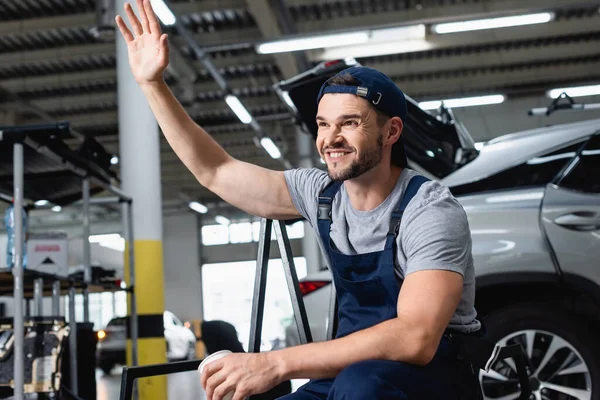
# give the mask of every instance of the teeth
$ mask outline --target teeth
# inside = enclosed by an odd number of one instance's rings
[[[335,158],[344,156],[347,153],[339,152],[332,152],[331,154],[330,152],[330,157]]]

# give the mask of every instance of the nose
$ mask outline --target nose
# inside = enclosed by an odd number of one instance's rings
[[[337,128],[333,128],[326,132],[324,136],[323,141],[323,148],[328,148],[326,147],[342,144],[344,141],[343,137],[340,134],[341,131]]]

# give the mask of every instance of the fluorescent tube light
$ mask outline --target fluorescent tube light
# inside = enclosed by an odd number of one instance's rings
[[[244,106],[238,98],[237,96],[231,95],[226,95],[225,100],[228,105],[237,116],[243,124],[247,124],[251,123],[252,117]]]
[[[39,201],[35,201],[34,204],[35,206],[40,207],[46,206],[50,202],[47,200],[37,200]]]
[[[339,33],[318,35],[306,37],[286,39],[258,44],[255,50],[260,54],[270,54],[275,53],[296,51],[347,45],[367,42],[370,34],[366,31]]]
[[[564,88],[559,88],[553,89],[547,92],[547,95],[552,98],[556,98],[560,96],[564,91],[568,96],[573,97],[589,96],[596,95],[600,95],[600,85],[590,85],[588,86],[584,86]]]
[[[341,58],[351,55],[353,57],[369,57],[380,56],[390,54],[398,54],[425,51],[433,48],[435,45],[423,39],[413,39],[415,40],[397,41],[390,41],[382,43],[365,43],[360,45],[329,48],[323,50],[317,57],[320,60],[329,60]]]
[[[265,137],[261,138],[260,142],[263,147],[269,154],[272,158],[277,159],[281,157],[281,155],[280,151],[277,146],[272,140],[272,139],[268,137]]]
[[[215,221],[220,224],[224,225],[228,225],[230,224],[230,220],[224,216],[218,215],[215,217]]]
[[[552,13],[544,12],[546,13],[540,13],[512,16],[502,17],[447,23],[442,23],[433,25],[432,28],[435,33],[444,34],[480,30],[519,26],[535,24],[546,23],[552,20],[554,16]]]
[[[488,105],[493,104],[499,104],[505,101],[505,97],[502,95],[490,95],[486,96],[481,96],[464,98],[448,99],[444,100],[428,101],[419,103],[419,107],[425,110],[431,110],[436,109],[440,107],[442,103],[449,108],[456,108],[474,106]]]
[[[163,24],[168,26],[170,25],[174,25],[176,21],[176,17],[167,5],[163,0],[151,0],[151,4],[154,11],[160,20]]]
[[[202,204],[196,201],[192,201],[189,203],[189,207],[193,210],[199,213],[204,214],[208,212],[208,208]]]
[[[323,50],[323,52],[317,55],[318,59],[323,60],[329,60],[348,57],[365,57],[423,51],[431,49],[434,45],[426,41],[426,28],[424,24],[406,26],[376,29],[371,29],[368,41],[360,43],[353,43],[349,45],[336,44]]]
[[[62,208],[61,206],[55,205],[57,206],[53,206],[51,209],[51,211],[56,212],[61,212]]]

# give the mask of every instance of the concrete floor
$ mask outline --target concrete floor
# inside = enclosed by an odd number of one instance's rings
[[[168,400],[205,400],[205,394],[202,388],[196,371],[173,374],[168,376]],[[111,375],[107,375],[99,370],[96,371],[97,393],[97,400],[115,400],[119,398],[120,387],[121,383],[121,375],[118,368],[114,368]]]

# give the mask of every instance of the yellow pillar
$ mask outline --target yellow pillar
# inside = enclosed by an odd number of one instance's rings
[[[129,66],[126,44],[120,35],[116,35],[119,139],[119,166],[123,191],[132,198],[135,270],[134,288],[138,318],[138,365],[166,363],[166,346],[163,327],[164,293],[162,234],[161,178],[160,169],[160,142],[158,125],[141,90],[134,79]],[[167,400],[167,376],[138,379],[139,400]],[[125,0],[116,0],[117,13],[123,14]],[[132,363],[131,342],[128,339],[127,352],[128,366]],[[129,1],[136,11],[137,7],[133,1]],[[129,274],[127,270],[124,275],[128,280]]]

